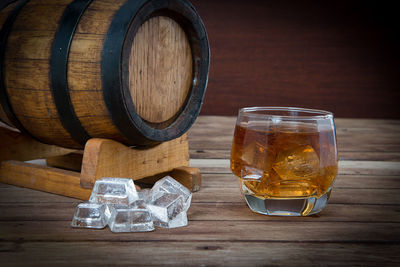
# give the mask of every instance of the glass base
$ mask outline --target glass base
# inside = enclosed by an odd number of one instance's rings
[[[244,195],[246,201],[251,210],[254,212],[267,215],[284,216],[306,216],[318,213],[325,207],[330,197],[331,189],[329,189],[325,194],[318,198],[314,197],[297,199],[261,199],[256,197],[252,195]]]

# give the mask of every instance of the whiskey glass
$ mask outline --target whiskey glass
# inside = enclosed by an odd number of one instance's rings
[[[231,154],[231,171],[238,177],[241,192],[251,210],[258,213],[269,215],[292,216],[306,216],[320,212],[326,205],[329,199],[334,181],[338,171],[338,161],[335,128],[333,114],[327,111],[288,107],[251,107],[239,109],[234,135]]]

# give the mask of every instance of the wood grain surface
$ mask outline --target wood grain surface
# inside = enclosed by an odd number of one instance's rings
[[[189,42],[185,32],[175,20],[164,16],[157,16],[148,20],[139,28],[134,40],[129,61],[130,77],[130,92],[137,112],[144,120],[155,123],[160,123],[168,120],[174,117],[181,109],[187,98],[193,77],[192,60],[192,55]]]
[[[400,34],[395,4],[372,0],[335,1],[328,4],[315,0],[305,2],[292,0],[274,1],[252,0],[247,1],[231,0],[192,0],[206,26],[211,46],[212,63],[210,67],[209,85],[202,111],[202,115],[235,115],[240,107],[251,106],[295,106],[330,110],[340,117],[387,118],[400,118],[400,109],[397,102],[400,97],[398,79],[400,75],[399,54]]]
[[[13,184],[18,186],[27,187],[37,190],[49,192],[79,199],[88,199],[91,193],[90,189],[81,188],[80,183],[80,174],[77,172],[69,171],[61,169],[50,168],[46,166],[41,166],[23,162],[10,160],[1,162],[0,167],[0,181],[9,184]]]
[[[272,265],[277,266],[344,265],[395,266],[400,264],[400,197],[400,138],[400,120],[374,120],[336,119],[337,135],[340,157],[339,172],[328,206],[319,214],[307,217],[273,217],[252,213],[241,197],[235,176],[229,170],[229,157],[235,117],[200,116],[188,134],[192,166],[200,168],[202,175],[202,189],[193,194],[192,204],[188,212],[189,223],[187,227],[172,229],[161,229],[148,233],[127,233],[115,234],[107,230],[72,229],[69,225],[79,200],[4,184],[0,184],[0,266],[22,266],[29,262],[39,265],[141,265],[208,266],[259,266]]]
[[[4,123],[0,122],[0,162],[6,160],[18,160],[23,161],[35,159],[39,157],[49,157],[62,155],[73,151],[73,150],[61,148],[61,147],[44,144],[31,138],[27,136],[22,134],[17,130],[15,128],[7,127]]]
[[[142,148],[131,148],[113,140],[93,138],[86,143],[82,161],[81,180],[81,186],[85,188],[92,188],[96,180],[105,177],[128,177],[136,180],[161,173],[172,171],[175,167],[188,166],[189,162],[188,140],[186,133],[179,138],[166,142],[160,143],[159,145],[144,149]]]
[[[78,23],[77,28],[72,39],[68,61],[68,81],[70,95],[74,110],[80,122],[90,136],[117,140],[121,142],[129,143],[127,139],[123,136],[112,122],[103,97],[103,92],[101,72],[101,66],[103,43],[112,20],[116,12],[126,1],[95,0],[91,3]]]
[[[7,39],[4,63],[3,78],[9,99],[14,112],[17,118],[28,132],[43,142],[53,144],[52,139],[57,139],[59,145],[61,143],[66,146],[79,147],[77,143],[71,139],[70,135],[63,127],[53,99],[50,90],[49,62],[54,35],[65,7],[72,1],[49,2],[39,3],[35,1],[28,2],[21,10],[12,26],[12,29]],[[29,73],[32,68],[33,72]]]

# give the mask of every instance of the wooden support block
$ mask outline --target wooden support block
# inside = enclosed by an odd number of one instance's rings
[[[91,193],[91,189],[80,188],[80,174],[76,172],[59,169],[22,162],[16,161],[3,161],[0,165],[0,182],[20,186],[42,191],[48,192],[84,200],[88,200]]]
[[[92,188],[96,180],[102,177],[128,177],[136,180],[161,173],[172,171],[175,168],[189,165],[189,151],[187,137],[186,134],[181,137],[158,145],[150,148],[143,149],[131,148],[113,140],[93,138],[89,140],[86,144],[83,157],[81,176],[81,186],[85,188]]]
[[[55,156],[46,158],[46,163],[48,166],[70,170],[79,172],[81,171],[83,155],[83,151],[76,151],[74,152],[59,156]]]
[[[200,190],[202,180],[200,170],[197,168],[185,166],[180,166],[182,167],[175,168],[171,173],[170,171],[169,175],[182,184],[187,187],[190,191],[195,192],[199,190]]]
[[[201,184],[201,174],[199,169],[197,168],[185,166],[181,166],[173,169],[172,171],[163,173],[137,180],[138,184],[145,184],[149,186],[153,185],[156,182],[160,179],[168,175],[173,178],[193,192],[200,190]]]
[[[43,158],[53,156],[60,155],[72,152],[75,150],[62,148],[57,146],[44,144],[37,141],[28,136],[21,133],[17,130],[7,126],[0,122],[0,143],[1,147],[0,152],[0,162],[6,160],[16,160],[25,161],[39,158]]]

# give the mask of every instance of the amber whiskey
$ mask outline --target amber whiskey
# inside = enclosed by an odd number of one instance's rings
[[[251,195],[260,199],[285,199],[319,197],[327,193],[332,185],[337,173],[337,159],[336,142],[333,129],[328,126],[319,126],[287,122],[274,126],[271,122],[267,125],[258,123],[241,125],[236,124],[231,156],[231,170],[240,180],[242,192],[246,195]]]

